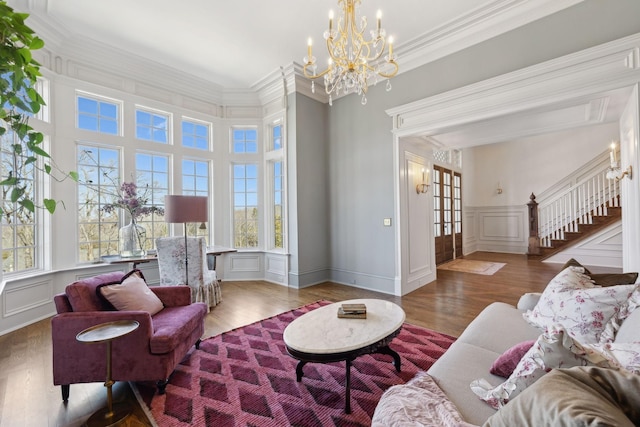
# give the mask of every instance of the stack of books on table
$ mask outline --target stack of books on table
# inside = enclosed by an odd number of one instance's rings
[[[366,304],[342,304],[338,309],[338,318],[345,318],[366,319]]]

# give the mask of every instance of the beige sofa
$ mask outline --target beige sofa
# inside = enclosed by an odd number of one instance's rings
[[[495,302],[486,307],[468,326],[450,348],[434,364],[426,373],[434,380],[426,383],[419,375],[407,384],[396,387],[415,390],[395,393],[386,392],[379,403],[373,418],[373,426],[386,426],[401,425],[405,426],[445,425],[441,418],[430,416],[423,411],[446,411],[457,412],[453,422],[445,424],[454,426],[481,425],[491,426],[500,424],[486,423],[497,411],[482,400],[471,390],[470,384],[475,380],[485,378],[493,387],[502,384],[505,378],[490,374],[490,368],[499,356],[515,345],[524,341],[537,339],[541,334],[541,330],[530,325],[523,317],[523,312],[534,308],[541,294],[526,294],[521,297],[517,307],[501,302]],[[640,309],[636,309],[625,319],[617,333],[615,342],[635,342],[640,346]],[[438,404],[424,403],[424,396],[414,387],[433,388],[433,381],[443,393],[442,400],[448,400],[444,408]],[[409,399],[421,399],[421,403],[406,405],[402,403],[403,396],[413,396]],[[426,393],[433,402],[438,396],[430,390]],[[636,379],[640,380],[640,376],[635,375]],[[441,421],[432,421],[436,418]],[[421,410],[425,416],[420,415]]]
[[[534,306],[537,299],[529,294],[522,298],[517,308],[506,303],[494,302],[484,309],[469,325],[444,355],[435,362],[428,372],[448,398],[455,405],[463,419],[472,424],[482,425],[487,418],[494,414],[495,410],[473,393],[470,387],[471,382],[480,378],[486,378],[491,384],[498,385],[506,379],[490,374],[489,370],[494,361],[505,351],[520,342],[536,339],[540,334],[539,330],[529,325],[522,317],[523,311]]]

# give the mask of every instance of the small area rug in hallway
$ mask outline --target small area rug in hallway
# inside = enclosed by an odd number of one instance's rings
[[[456,260],[443,264],[437,267],[438,269],[455,271],[485,275],[492,275],[506,265],[506,263],[500,263],[483,261],[460,259],[456,259]]]
[[[302,426],[369,426],[376,406],[383,392],[392,385],[405,383],[419,371],[428,369],[453,342],[455,338],[420,327],[405,323],[400,333],[389,345],[402,357],[401,373],[397,373],[389,356],[378,354],[362,356],[353,361],[351,375],[351,415],[344,414],[345,362],[328,364],[310,363],[305,366],[302,382],[296,382],[295,368],[298,362],[287,353],[282,337],[284,329],[292,320],[309,311],[331,303],[327,301],[318,302],[203,340],[199,350],[193,349],[174,371],[164,395],[157,395],[153,383],[131,384],[141,404],[148,409],[156,425],[162,427],[187,426],[258,426],[263,427]]]

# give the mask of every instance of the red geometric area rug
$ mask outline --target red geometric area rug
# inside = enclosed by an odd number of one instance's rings
[[[312,363],[305,364],[302,382],[296,382],[295,369],[298,361],[288,354],[282,338],[285,327],[298,316],[331,302],[320,301],[204,340],[198,350],[193,349],[172,374],[164,395],[157,395],[153,383],[132,384],[141,404],[148,408],[158,427],[189,426],[224,427],[230,426],[273,427],[289,426],[310,427],[341,426],[348,427],[369,426],[376,406],[383,392],[391,386],[407,382],[419,371],[428,369],[454,341],[453,337],[405,323],[400,333],[389,346],[401,356],[401,373],[396,372],[390,356],[378,354],[361,356],[352,363],[351,378],[351,414],[344,414],[345,396],[345,363],[318,364]]]

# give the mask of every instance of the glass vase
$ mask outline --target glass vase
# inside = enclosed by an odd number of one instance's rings
[[[132,221],[127,225],[119,229],[120,257],[138,257],[146,255],[145,247],[146,239],[146,232],[145,228]]]

